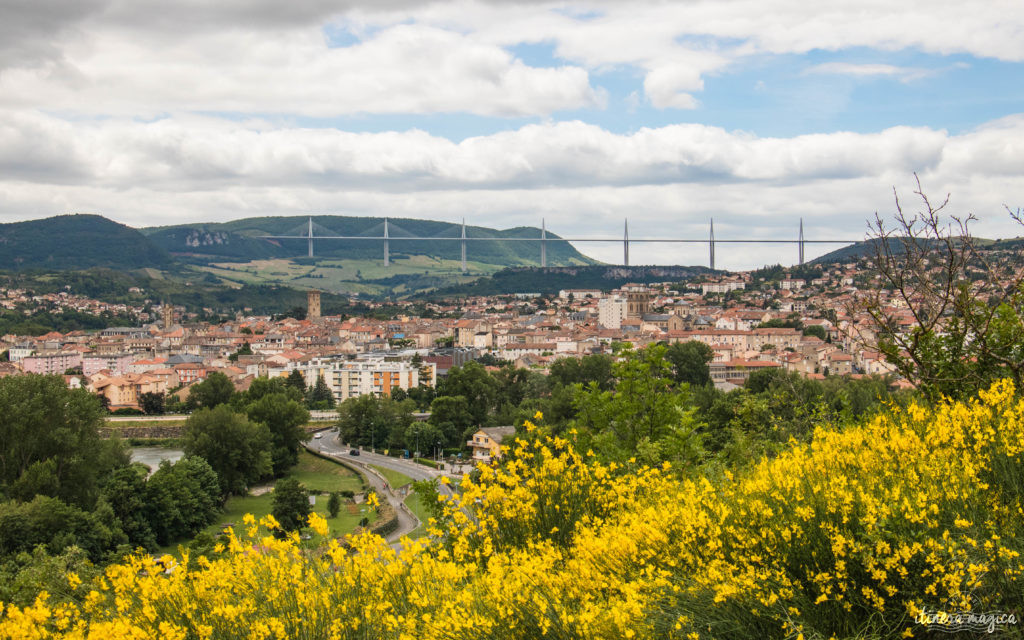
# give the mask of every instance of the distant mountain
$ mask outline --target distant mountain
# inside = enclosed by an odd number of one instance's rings
[[[309,217],[263,217],[216,223],[147,228],[140,230],[166,251],[190,262],[233,262],[278,258],[305,258],[308,248],[306,239],[271,240],[258,237],[265,235],[307,235]],[[418,255],[444,260],[460,260],[462,244],[457,240],[403,240],[402,237],[457,238],[462,233],[459,224],[404,218],[388,218],[391,258]],[[467,244],[468,259],[475,262],[504,266],[537,265],[541,259],[539,242],[494,242],[475,240]],[[379,237],[383,234],[384,218],[313,215],[314,235],[357,236]],[[380,260],[383,255],[383,242],[379,240],[314,240],[314,256],[323,259]],[[567,242],[547,242],[547,262],[553,266],[597,264],[597,262],[580,253]],[[503,230],[467,225],[465,234],[470,238],[540,238],[541,229],[521,227]],[[559,237],[549,233],[548,238]]]
[[[854,262],[866,257],[874,256],[878,240],[866,240],[843,247],[812,260],[809,264],[826,264],[840,262]],[[985,238],[975,237],[972,240],[976,248],[986,251],[1009,251],[1019,249],[1024,243],[1024,239],[1019,237],[993,240]],[[888,239],[889,246],[893,254],[897,255],[903,253],[905,237],[895,236]],[[931,243],[939,242],[931,239]]]
[[[167,266],[172,260],[165,250],[158,246],[137,230],[97,215],[75,214],[14,223],[0,224],[0,270],[47,269],[63,270],[102,267],[126,269]]]

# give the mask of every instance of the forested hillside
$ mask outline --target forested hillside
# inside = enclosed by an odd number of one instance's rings
[[[98,215],[76,214],[0,225],[0,269],[18,270],[35,268],[56,269],[79,269],[93,267],[133,268],[165,267],[172,261],[168,254],[138,231]]]

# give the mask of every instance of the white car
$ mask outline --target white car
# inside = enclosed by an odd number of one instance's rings
[[[316,433],[314,436],[315,439],[319,439],[322,438],[322,434],[320,433]]]

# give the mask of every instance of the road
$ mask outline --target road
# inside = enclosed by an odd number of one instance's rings
[[[394,545],[403,537],[420,525],[419,520],[404,508],[403,501],[404,496],[398,494],[377,474],[368,469],[366,465],[373,465],[403,473],[414,480],[423,480],[436,478],[446,474],[442,471],[412,462],[362,450],[358,456],[353,456],[348,453],[352,448],[339,441],[338,434],[333,429],[319,432],[322,437],[311,439],[306,446],[316,451],[342,460],[364,471],[363,475],[380,496],[383,496],[394,509],[399,519],[399,527],[386,538]],[[439,483],[440,493],[451,495],[452,491],[448,485]]]
[[[187,420],[191,414],[168,414],[166,415],[146,415],[124,416],[106,416],[105,420],[109,422],[136,422],[140,421],[149,422]],[[310,412],[310,422],[320,422],[336,420],[338,417],[337,411],[321,411],[315,410]]]

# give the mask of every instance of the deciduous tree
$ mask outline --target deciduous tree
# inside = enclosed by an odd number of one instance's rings
[[[196,455],[205,459],[218,476],[222,497],[231,494],[244,495],[251,484],[270,476],[273,470],[271,450],[271,435],[267,425],[250,422],[246,416],[233,412],[230,407],[224,405],[211,409],[203,409],[190,416],[186,423],[182,444],[186,455]]]

